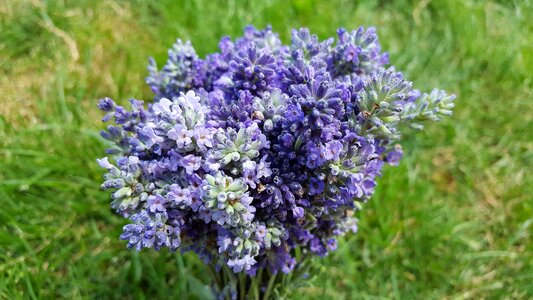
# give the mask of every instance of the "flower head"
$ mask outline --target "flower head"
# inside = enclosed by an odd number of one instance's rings
[[[251,43],[236,55],[230,63],[230,67],[232,68],[232,79],[235,89],[240,90],[248,90],[255,94],[260,92],[269,90],[275,75],[275,59],[269,52],[267,49],[258,50],[255,43]]]
[[[338,41],[333,50],[332,58],[330,68],[331,72],[336,76],[351,74],[365,75],[367,76],[373,73],[380,67],[388,63],[388,54],[381,51],[375,28],[371,27],[365,30],[362,26],[358,28],[360,29],[349,32],[342,28],[337,31],[338,37]]]

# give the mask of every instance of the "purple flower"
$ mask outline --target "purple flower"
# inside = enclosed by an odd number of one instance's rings
[[[244,181],[253,189],[257,188],[257,183],[259,183],[261,178],[266,178],[271,176],[272,172],[269,166],[271,164],[266,162],[267,156],[264,156],[257,164],[255,161],[249,160],[246,161],[242,164],[243,176]]]
[[[342,28],[337,31],[339,40],[333,50],[332,57],[329,68],[331,73],[337,76],[353,73],[366,75],[371,74],[378,68],[388,63],[388,57],[387,53],[382,53],[379,44],[376,33],[375,28],[371,27],[365,31],[361,26],[357,31],[348,32]]]
[[[107,112],[102,119],[103,122],[106,122],[110,120],[113,115],[111,112],[114,110],[116,105],[114,101],[109,98],[105,97],[107,98],[100,99],[100,102],[98,102],[98,108],[102,111]]]
[[[323,165],[325,161],[325,157],[323,149],[321,146],[313,146],[310,151],[310,152],[307,157],[307,161],[306,164],[308,168],[313,169],[314,169]]]
[[[135,223],[124,226],[123,233],[120,237],[121,240],[128,240],[128,248],[133,248],[134,246],[138,252],[143,248],[153,248],[157,250],[163,247],[168,247],[173,251],[179,247],[181,241],[180,238],[180,227],[173,227],[164,223],[168,220],[168,215],[165,213],[158,213],[152,216],[145,211],[141,211],[141,212],[132,216],[131,220]]]
[[[289,121],[294,122],[299,122],[303,121],[304,115],[304,114],[299,103],[293,103],[287,107],[287,109],[285,113],[285,116]]]
[[[97,161],[100,167],[107,169],[109,171],[110,171],[116,168],[116,167],[111,164],[108,160],[108,157],[105,157],[101,159],[97,159]]]
[[[399,162],[403,156],[403,151],[400,145],[396,145],[394,148],[394,149],[387,153],[386,160],[390,165],[396,166],[400,163]]]
[[[375,186],[376,188],[376,183],[373,179],[369,178],[363,180],[360,186],[363,191],[364,194],[366,195],[370,195],[373,193]]]
[[[155,99],[158,100],[162,98],[171,98],[178,95],[182,91],[189,89],[203,83],[199,78],[203,77],[202,61],[198,57],[190,42],[183,43],[179,38],[168,52],[168,59],[162,70],[158,71],[155,59],[150,59],[148,70],[150,74],[146,79],[146,81],[156,95]]]
[[[195,212],[196,212],[202,207],[203,203],[201,195],[201,193],[199,190],[195,190],[197,191],[191,192],[190,197],[191,195],[191,209]]]
[[[113,111],[116,105],[114,101],[111,99],[107,97],[102,99],[101,99],[98,104],[98,108],[103,111],[105,112],[109,112]]]
[[[214,133],[214,130],[209,128],[197,127],[194,131],[194,138],[197,145],[200,149],[201,150],[205,150],[212,147],[212,137]]]
[[[230,237],[229,235],[218,235],[217,240],[218,249],[218,253],[222,253],[226,251],[233,243],[233,241]]]
[[[246,183],[252,188],[256,188],[256,180],[258,180],[256,169],[256,162],[249,160],[245,162],[244,162],[242,166],[243,170],[243,178]]]
[[[171,188],[167,194],[167,199],[174,205],[185,208],[186,207],[190,207],[191,205],[191,195],[190,190],[186,188],[182,188],[176,184],[175,184],[169,187]]]
[[[264,240],[268,233],[267,227],[264,225],[259,225],[256,229],[256,236],[258,240],[262,245],[264,242]]]
[[[328,239],[326,243],[326,247],[328,251],[333,251],[337,249],[337,244],[336,240],[332,238],[333,239]]]
[[[154,104],[153,104],[152,108],[155,114],[170,113],[171,111],[172,101],[168,100],[170,99],[162,98],[160,101]]]
[[[247,255],[246,255],[241,258],[231,259],[227,262],[228,266],[236,273],[243,271],[248,271],[256,262],[255,258],[251,256]]]
[[[164,141],[163,137],[156,135],[153,128],[146,126],[141,130],[142,135],[142,139],[144,142],[147,148],[150,148],[155,145],[158,144],[162,143]]]
[[[296,219],[300,219],[304,217],[305,213],[305,210],[301,207],[297,206],[293,206],[291,210],[292,210],[293,217]]]
[[[327,143],[326,144],[324,151],[324,158],[327,160],[337,160],[343,147],[342,143],[338,140],[334,140]]]
[[[184,148],[191,144],[192,142],[192,132],[188,130],[186,126],[181,124],[176,124],[172,129],[168,131],[167,136],[171,139],[176,141],[176,146],[179,148]]]
[[[310,242],[310,250],[316,254],[320,256],[325,256],[326,252],[327,254],[327,250],[326,248],[321,240],[317,238],[313,238]]]
[[[349,45],[348,45],[344,51],[343,56],[344,54],[344,58],[347,62],[351,62],[358,63],[358,56],[362,49],[351,44]]]
[[[181,159],[180,163],[183,168],[185,168],[186,172],[191,175],[197,170],[201,167],[201,157],[190,154],[186,156],[185,156]]]
[[[255,44],[251,43],[238,53],[230,63],[233,73],[232,79],[237,89],[242,90],[248,90],[255,93],[257,92],[269,90],[271,88],[270,83],[274,80],[275,72],[275,59],[267,49],[263,49],[258,51]]]
[[[346,186],[348,189],[351,197],[360,198],[362,197],[364,192],[361,186],[362,180],[362,175],[358,173],[354,173],[356,174],[350,174],[347,183],[346,181]]]
[[[310,179],[309,188],[309,195],[318,195],[322,193],[324,189],[325,184],[324,181],[318,179],[313,177],[313,178]]]
[[[272,175],[272,171],[270,168],[270,162],[268,162],[266,161],[268,157],[268,156],[265,155],[260,161],[257,165],[256,169],[257,177],[258,178],[266,178],[271,176]]]
[[[162,212],[166,211],[165,205],[167,200],[160,195],[151,195],[153,196],[149,196],[147,202],[147,206],[150,212],[154,213],[158,212]]]

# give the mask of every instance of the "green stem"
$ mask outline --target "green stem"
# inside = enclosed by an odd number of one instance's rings
[[[260,299],[260,295],[259,290],[260,290],[259,286],[262,282],[262,280],[263,268],[260,268],[257,275],[255,277],[251,277],[250,288],[249,286],[248,294],[249,296],[253,296],[253,299],[258,300]]]
[[[227,295],[227,299],[230,299],[231,297],[231,288],[235,288],[236,293],[237,292],[238,280],[235,276],[231,269],[230,269],[225,265],[224,264],[223,271],[223,272],[226,276],[227,280],[225,280],[225,286],[229,286],[231,287],[229,292]]]
[[[246,294],[246,275],[244,272],[240,272],[238,275],[239,283],[238,281],[239,289],[239,297],[241,300],[245,300]]]
[[[187,285],[186,287],[187,281],[186,283],[185,268],[184,261],[182,255],[178,254],[176,254],[176,259],[178,267],[179,276],[179,280],[178,280],[180,288],[182,292],[183,293],[187,293]]]
[[[216,285],[218,290],[220,291],[223,287],[222,282],[222,278],[220,278],[220,276],[216,271],[215,267],[213,264],[209,264],[206,268],[207,269],[210,276],[212,278]]]
[[[270,274],[270,278],[268,284],[263,298],[264,300],[268,300],[272,291],[273,286],[277,276],[277,274]]]

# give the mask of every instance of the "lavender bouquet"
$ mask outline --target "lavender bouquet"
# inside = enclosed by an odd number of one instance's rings
[[[120,239],[127,241],[127,247],[139,250],[146,248],[193,251],[205,261],[207,269],[211,271],[215,295],[222,298],[260,299],[282,294],[289,283],[301,278],[311,257],[324,255],[337,247],[337,238],[358,228],[354,213],[371,197],[384,164],[397,165],[403,153],[397,142],[406,128],[422,129],[424,121],[438,121],[452,112],[454,98],[439,90],[423,94],[392,67],[386,68],[389,56],[381,51],[375,29],[337,30],[338,38],[321,41],[307,29],[293,30],[291,44],[286,47],[269,27],[260,31],[249,25],[244,31],[244,36],[233,41],[227,36],[220,41],[218,52],[199,59],[190,42],[177,41],[168,52],[168,60],[160,71],[151,59],[147,82],[156,96],[146,109],[142,101],[132,99],[130,111],[107,98],[100,100],[99,107],[105,113],[104,122],[114,118],[115,125],[109,125],[101,135],[114,144],[106,153],[116,158],[113,164],[106,156],[97,162],[107,170],[102,188],[112,190],[112,207],[131,222],[124,227]]]

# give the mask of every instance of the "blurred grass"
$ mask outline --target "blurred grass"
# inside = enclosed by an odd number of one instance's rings
[[[177,37],[191,40],[201,55],[214,51],[222,35],[237,36],[249,22],[259,27],[271,24],[288,43],[291,28],[306,26],[323,38],[334,35],[335,28],[376,25],[384,49],[390,52],[391,60],[419,89],[442,88],[458,95],[456,114],[441,124],[430,124],[425,131],[404,142],[406,158],[399,167],[386,170],[374,198],[360,214],[360,232],[341,241],[338,251],[314,262],[319,274],[310,280],[312,286],[295,289],[293,298],[340,299],[527,299],[533,297],[533,181],[531,176],[533,155],[533,5],[532,1],[405,1],[254,1],[229,1],[223,4],[212,1],[23,1],[9,0],[0,3],[0,299],[111,298],[203,298],[205,278],[201,263],[191,254],[181,260],[166,252],[128,252],[117,238],[123,221],[110,212],[107,194],[98,190],[102,172],[95,164],[95,158],[101,156],[105,147],[97,132],[102,127],[95,100],[107,95],[124,103],[129,97],[152,98],[144,82],[147,57],[154,56],[160,63],[165,59],[166,51]]]

